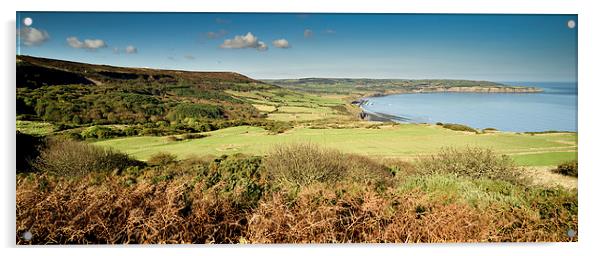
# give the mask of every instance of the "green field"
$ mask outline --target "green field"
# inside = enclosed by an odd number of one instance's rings
[[[554,152],[544,153],[530,154],[514,155],[513,158],[517,164],[527,166],[549,166],[556,165],[564,161],[577,160],[577,151],[572,151],[570,152]]]
[[[318,96],[309,94],[280,89],[272,89],[274,90],[241,92],[239,91],[226,91],[232,95],[249,102],[261,112],[267,114],[267,119],[278,121],[295,121],[300,122],[318,120],[349,120],[350,116],[345,113],[341,113],[333,108],[346,105],[341,96]]]
[[[95,142],[96,145],[111,147],[129,154],[139,159],[146,160],[152,155],[159,152],[167,152],[175,154],[182,158],[198,155],[216,155],[242,153],[262,155],[267,153],[275,145],[286,143],[296,143],[309,142],[347,152],[382,158],[390,158],[411,159],[421,155],[431,154],[446,146],[476,146],[490,148],[499,153],[508,154],[514,158],[522,165],[552,165],[571,158],[577,151],[577,135],[572,133],[557,133],[533,135],[510,133],[480,134],[453,131],[432,125],[410,124],[403,124],[389,127],[383,126],[379,129],[361,128],[327,129],[313,129],[302,127],[298,127],[281,134],[274,135],[261,128],[245,126],[229,128],[206,133],[211,136],[205,138],[181,141],[170,141],[165,137],[131,137],[114,139]]]
[[[16,120],[16,130],[21,132],[23,133],[37,135],[45,135],[53,132],[55,127],[53,124],[45,122]]]

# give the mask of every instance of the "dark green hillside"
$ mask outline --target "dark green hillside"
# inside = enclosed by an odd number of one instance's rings
[[[95,84],[83,76],[76,73],[38,66],[23,62],[17,62],[17,87],[36,88],[48,85],[78,84]]]
[[[398,93],[429,92],[512,92],[541,92],[539,88],[520,86],[510,86],[498,83],[486,81],[440,79],[375,79],[361,78],[357,79],[353,78],[303,78],[299,79],[289,79],[265,80],[263,81],[289,89],[313,93],[338,94],[356,94],[362,96],[380,95]]]
[[[171,70],[161,70],[141,68],[127,68],[80,63],[27,56],[17,56],[16,64],[17,68],[17,118],[21,120],[39,120],[72,126],[99,124],[142,124],[164,122],[185,122],[220,120],[231,120],[255,118],[262,118],[260,112],[245,100],[236,98],[223,91],[248,91],[273,89],[277,87],[231,72],[194,72]]]

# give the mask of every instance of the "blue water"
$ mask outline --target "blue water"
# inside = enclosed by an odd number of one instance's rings
[[[368,103],[363,106],[366,111],[382,113],[407,118],[412,122],[419,123],[458,123],[481,129],[489,127],[504,131],[524,132],[531,131],[547,131],[551,130],[564,131],[577,131],[577,83],[572,83],[505,82],[503,83],[509,85],[522,85],[542,88],[545,92],[539,93],[433,93],[399,94],[380,97],[368,98]]]

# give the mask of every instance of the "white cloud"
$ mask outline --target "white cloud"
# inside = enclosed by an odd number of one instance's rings
[[[221,29],[221,30],[215,32],[211,31],[206,33],[207,38],[212,39],[214,39],[219,38],[225,36],[228,32],[225,30]]]
[[[273,41],[272,42],[273,46],[277,47],[278,48],[289,48],[291,47],[289,43],[286,39],[278,39]]]
[[[268,45],[261,41],[255,36],[250,32],[245,35],[238,35],[231,39],[227,39],[219,46],[222,48],[231,49],[254,48],[260,51],[264,51],[268,49]]]
[[[129,45],[125,48],[125,52],[129,54],[136,54],[137,52],[137,48],[131,45]]]
[[[19,39],[20,37],[20,42],[27,46],[35,46],[43,44],[46,41],[50,38],[49,34],[44,30],[38,29],[31,27],[24,27],[17,31],[17,35]]]
[[[257,50],[260,51],[266,51],[268,48],[267,44],[263,43],[265,42],[259,41],[258,43]]]
[[[323,31],[325,34],[336,34],[336,31],[332,29],[327,29]]]
[[[304,37],[307,38],[312,37],[313,35],[313,31],[310,29],[305,29],[304,32]]]
[[[74,48],[80,48],[92,50],[95,50],[99,48],[103,48],[107,47],[107,45],[103,40],[97,39],[86,39],[82,42],[76,37],[68,37],[66,40],[69,45],[70,46]]]
[[[195,60],[196,58],[194,56],[190,55],[185,55],[184,58],[188,60]]]

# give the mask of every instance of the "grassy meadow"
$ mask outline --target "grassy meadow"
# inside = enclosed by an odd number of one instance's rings
[[[500,133],[478,134],[448,130],[434,125],[408,124],[384,125],[375,128],[314,129],[307,127],[298,127],[280,134],[271,134],[264,129],[257,127],[241,126],[204,133],[209,136],[203,138],[179,141],[171,141],[166,137],[149,137],[151,136],[120,138],[93,142],[94,145],[109,147],[125,152],[138,159],[145,160],[156,153],[165,152],[177,155],[181,159],[191,156],[233,154],[240,153],[252,155],[265,155],[273,146],[289,143],[309,142],[326,147],[339,149],[344,152],[381,158],[413,159],[418,156],[432,154],[447,146],[463,147],[470,146],[478,146],[492,149],[499,153],[508,154],[521,165],[535,166],[540,165],[555,165],[564,161],[576,159],[576,133],[554,133],[533,135],[510,133]]]

